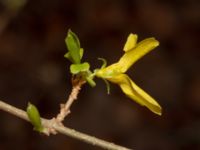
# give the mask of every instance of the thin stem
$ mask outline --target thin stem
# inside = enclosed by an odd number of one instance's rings
[[[42,124],[45,128],[50,129],[52,129],[60,133],[71,137],[82,141],[95,146],[98,146],[104,149],[115,150],[130,150],[130,149],[105,141],[89,135],[79,132],[73,129],[71,129],[60,124],[55,121],[42,118]],[[0,110],[6,111],[7,112],[20,118],[29,122],[30,122],[26,112],[20,109],[6,103],[0,100]]]
[[[66,116],[70,113],[70,108],[74,101],[76,100],[82,85],[86,82],[84,80],[76,79],[76,78],[72,80],[72,83],[73,87],[71,93],[68,98],[68,99],[65,104],[61,104],[61,106],[60,113],[57,115],[56,120],[61,123],[62,123],[62,122]]]

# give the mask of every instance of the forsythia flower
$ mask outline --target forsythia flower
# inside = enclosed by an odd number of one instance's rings
[[[142,41],[137,44],[137,35],[135,34],[130,34],[124,47],[125,54],[121,57],[119,61],[107,67],[104,67],[98,70],[96,70],[96,76],[107,80],[113,83],[115,83],[119,85],[122,90],[127,96],[143,106],[145,106],[150,110],[155,113],[159,115],[161,115],[162,111],[162,109],[160,105],[149,95],[145,92],[132,81],[125,73],[135,62],[149,52],[159,45],[159,42],[154,38],[148,38]]]

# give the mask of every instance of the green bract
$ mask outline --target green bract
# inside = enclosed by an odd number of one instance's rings
[[[85,72],[89,70],[90,66],[89,63],[85,62],[81,64],[72,64],[70,67],[70,72],[73,74],[77,74],[81,72]]]
[[[30,120],[30,121],[34,127],[34,131],[35,130],[39,132],[42,132],[44,128],[43,127],[41,123],[41,120],[40,115],[38,110],[33,104],[29,103],[28,104],[27,109],[27,113]]]

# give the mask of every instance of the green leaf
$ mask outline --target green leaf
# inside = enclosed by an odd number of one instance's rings
[[[81,72],[85,72],[89,70],[90,66],[89,63],[85,62],[81,64],[72,64],[70,67],[70,72],[73,74],[77,74]]]
[[[74,62],[70,54],[70,52],[68,52],[63,56],[72,62],[73,63]],[[79,52],[80,54],[80,59],[82,59],[84,53],[84,49],[82,48],[81,47]]]
[[[69,53],[68,55],[72,58],[73,63],[78,64],[79,64],[81,59],[80,52],[80,43],[78,38],[75,33],[73,33],[69,28],[67,36],[65,40]]]
[[[73,60],[69,52],[68,52],[63,56],[73,63]]]
[[[41,123],[41,120],[39,112],[37,108],[33,104],[29,103],[28,104],[26,112],[27,111],[28,118],[29,118],[31,123],[34,127],[34,131],[35,130],[39,132],[42,132],[44,128],[43,127]]]
[[[82,59],[84,53],[84,49],[82,48],[80,48],[80,59]]]
[[[91,87],[95,87],[96,85],[95,80],[94,82],[93,77],[89,77],[91,76],[87,77],[86,78],[86,79],[88,83]]]

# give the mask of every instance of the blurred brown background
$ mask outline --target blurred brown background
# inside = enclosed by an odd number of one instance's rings
[[[163,115],[159,117],[124,96],[117,85],[111,85],[111,94],[107,96],[105,85],[101,80],[97,79],[97,85],[94,89],[87,85],[83,87],[78,100],[72,105],[72,112],[65,121],[65,125],[94,136],[137,150],[200,150],[200,52],[199,48],[200,38],[200,0],[171,0],[166,1],[156,0],[51,0],[0,0],[0,99],[17,107],[25,109],[29,100],[37,105],[43,117],[52,118],[59,110],[59,104],[65,101],[71,90],[69,67],[70,63],[63,56],[67,51],[65,46],[64,39],[69,28],[78,34],[85,52],[84,59],[93,64],[93,69],[101,65],[97,58],[102,57],[107,59],[109,64],[114,62],[121,58],[123,45],[130,32],[137,33],[140,40],[153,36],[160,41],[160,46],[136,63],[128,72],[132,79],[159,102],[163,108]],[[32,131],[32,126],[26,122],[0,110],[0,150],[11,150],[15,149],[26,150],[96,150],[100,149],[62,135],[47,137]]]

